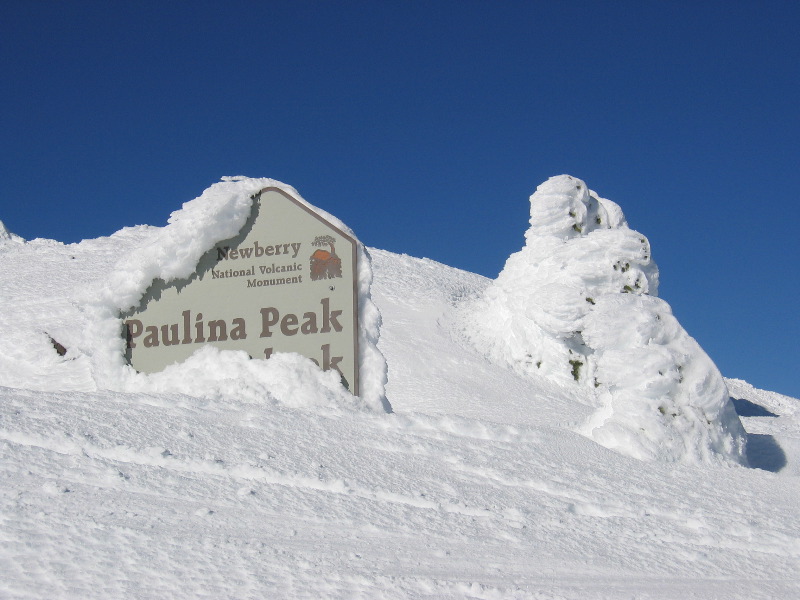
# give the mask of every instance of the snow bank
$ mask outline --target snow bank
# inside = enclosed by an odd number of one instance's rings
[[[599,409],[580,431],[605,446],[637,458],[688,462],[745,462],[746,435],[731,404],[724,381],[712,361],[678,323],[666,302],[657,298],[658,274],[646,237],[629,228],[620,207],[589,190],[583,181],[566,175],[549,178],[531,197],[531,216],[524,249],[510,256],[501,274],[479,299],[467,303],[458,318],[466,337],[493,360],[509,365],[521,373],[549,378],[565,385],[581,384],[593,390]]]
[[[235,236],[244,225],[250,213],[253,195],[265,187],[276,187],[285,191],[330,222],[356,239],[351,230],[337,218],[303,200],[293,188],[275,180],[263,178],[227,177],[170,215],[168,226],[156,231],[146,244],[132,251],[117,264],[109,276],[85,294],[82,300],[88,325],[80,350],[91,358],[92,374],[99,388],[123,391],[175,391],[203,395],[234,394],[246,400],[271,397],[289,405],[337,402],[379,411],[391,411],[384,392],[387,369],[385,360],[377,347],[380,325],[380,313],[369,295],[372,276],[371,260],[362,243],[358,242],[359,356],[362,386],[357,400],[344,390],[332,374],[324,373],[309,361],[297,356],[267,361],[251,361],[246,353],[222,351],[204,348],[187,361],[155,374],[139,374],[125,363],[121,313],[137,306],[150,284],[158,277],[167,282],[188,277],[193,273],[200,258],[218,242]]]
[[[164,393],[178,392],[197,397],[216,399],[235,398],[244,402],[275,403],[296,408],[317,407],[333,408],[346,407],[368,410],[372,407],[362,399],[351,395],[341,384],[340,376],[334,371],[321,371],[317,365],[307,358],[295,353],[276,353],[267,361],[251,360],[245,351],[225,351],[206,344],[185,361],[179,364],[173,364],[157,374],[146,376],[146,382],[131,381],[130,388],[143,387],[153,392]]]

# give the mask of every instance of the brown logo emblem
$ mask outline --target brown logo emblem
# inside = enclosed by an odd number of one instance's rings
[[[334,245],[336,241],[335,238],[329,235],[323,235],[315,238],[311,245],[318,247],[328,246],[330,251],[319,249],[315,250],[310,259],[310,274],[311,280],[319,280],[331,278],[342,278],[342,265],[341,260],[336,254]]]

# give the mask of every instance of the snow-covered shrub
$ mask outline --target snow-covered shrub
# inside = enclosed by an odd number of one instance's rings
[[[657,298],[658,272],[646,237],[628,227],[620,207],[589,190],[583,181],[566,175],[549,178],[531,197],[530,223],[524,249],[510,256],[502,272],[481,297],[463,307],[460,318],[465,335],[491,359],[529,375],[546,377],[568,385],[585,385],[596,399],[599,409],[580,431],[605,446],[641,459],[693,462],[727,461],[744,464],[746,435],[729,401],[727,389],[715,365],[675,319],[667,303]]]

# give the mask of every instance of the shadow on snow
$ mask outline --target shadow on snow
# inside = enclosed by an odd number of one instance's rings
[[[749,434],[747,442],[747,455],[751,468],[755,468],[776,473],[785,467],[787,463],[786,455],[773,436],[764,434]]]
[[[741,417],[777,417],[778,415],[757,404],[745,399],[741,399],[731,398],[736,413]]]
[[[751,467],[775,473],[784,468],[787,463],[786,455],[774,437],[766,434],[760,434],[748,433],[747,448],[747,457]],[[730,398],[739,417],[778,417],[778,415],[757,404],[745,399]]]

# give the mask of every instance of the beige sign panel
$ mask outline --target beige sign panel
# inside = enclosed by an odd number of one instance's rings
[[[222,349],[245,350],[253,359],[268,359],[273,352],[296,352],[314,360],[321,368],[338,370],[345,384],[354,394],[358,394],[357,299],[357,249],[355,240],[279,188],[266,188],[254,197],[250,218],[236,237],[220,242],[202,257],[190,279],[168,283],[157,279],[148,290],[137,310],[123,315],[127,342],[126,357],[136,370],[151,373],[186,359],[203,344],[212,344]]]

